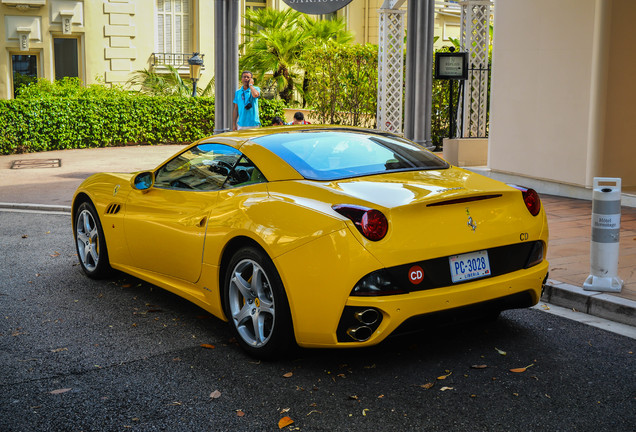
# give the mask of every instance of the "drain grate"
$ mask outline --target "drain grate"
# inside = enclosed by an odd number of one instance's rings
[[[54,168],[61,167],[61,159],[30,159],[26,160],[17,160],[13,161],[11,165],[11,169],[18,169],[41,168]]]

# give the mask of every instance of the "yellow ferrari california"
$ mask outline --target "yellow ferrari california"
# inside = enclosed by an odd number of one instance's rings
[[[106,277],[111,269],[119,270],[178,294],[228,322],[240,345],[252,356],[266,358],[279,355],[295,343],[303,347],[359,347],[377,344],[389,335],[419,329],[431,314],[466,316],[476,311],[493,316],[506,309],[533,306],[539,299],[549,266],[545,259],[548,236],[546,215],[535,190],[508,185],[453,166],[413,142],[388,133],[344,127],[304,126],[253,129],[208,137],[190,145],[151,171],[130,174],[102,173],[87,178],[76,191],[73,202],[73,230],[82,271],[92,278]]]

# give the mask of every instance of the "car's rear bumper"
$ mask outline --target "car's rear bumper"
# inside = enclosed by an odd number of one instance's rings
[[[346,302],[346,306],[340,319],[338,329],[329,337],[330,341],[320,342],[316,340],[298,340],[299,345],[306,347],[358,347],[375,345],[394,333],[402,333],[425,328],[433,317],[452,321],[470,319],[482,313],[486,314],[512,308],[529,307],[539,302],[543,283],[548,271],[548,262],[544,261],[534,267],[495,277],[478,280],[464,284],[391,296],[373,297],[349,297]],[[341,337],[350,329],[349,324],[360,326],[364,323],[355,323],[355,319],[346,315],[371,308],[377,310],[381,316],[370,337],[363,341],[357,341],[350,337]]]

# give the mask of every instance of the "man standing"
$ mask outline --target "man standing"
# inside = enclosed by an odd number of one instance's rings
[[[260,123],[258,107],[258,99],[260,96],[260,88],[254,86],[253,74],[249,71],[244,71],[241,76],[242,86],[235,93],[233,104],[233,125],[232,130],[238,130],[248,128],[259,127]]]

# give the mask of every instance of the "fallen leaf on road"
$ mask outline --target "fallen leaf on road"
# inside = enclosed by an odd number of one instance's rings
[[[447,370],[446,371],[446,375],[439,376],[438,375],[437,380],[443,380],[445,379],[453,373]]]
[[[69,391],[73,389],[71,388],[62,388],[64,389],[59,389],[51,391],[50,394],[54,394],[55,395],[64,393]]]
[[[245,414],[242,410],[236,410],[237,414],[238,417],[242,417],[246,415]]]
[[[366,413],[371,410],[365,408],[365,409],[362,410],[362,415],[365,416],[366,416]]]
[[[212,399],[216,399],[220,397],[221,396],[221,392],[217,390],[215,390],[210,394],[210,398]]]
[[[288,426],[294,423],[294,422],[290,417],[286,416],[279,420],[278,425],[279,429],[283,429],[283,428]]]
[[[68,351],[68,348],[59,348],[51,350],[51,352],[55,353],[64,351]]]
[[[447,386],[443,387],[439,390],[441,391],[452,390],[455,388],[451,387],[445,387]]]
[[[510,372],[517,373],[522,373],[526,371],[529,368],[535,365],[533,364],[532,364],[525,367],[519,368],[510,369]]]
[[[293,372],[288,372],[282,375],[284,376],[282,377],[289,378],[293,376]]]
[[[499,354],[504,356],[508,354],[505,351],[501,350],[500,349],[495,347],[495,349]]]
[[[472,365],[471,368],[476,369],[483,369],[487,368],[487,365],[483,364],[479,365]]]
[[[429,389],[433,387],[434,385],[434,383],[427,383],[419,386],[425,389]]]
[[[208,349],[215,349],[215,346],[210,344],[201,344],[201,347]]]
[[[59,257],[60,255],[60,253],[56,251],[52,254],[49,255],[52,257]]]

